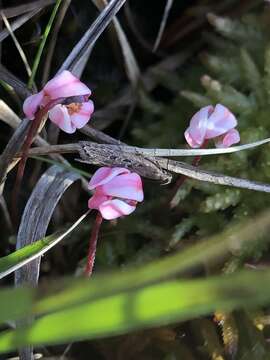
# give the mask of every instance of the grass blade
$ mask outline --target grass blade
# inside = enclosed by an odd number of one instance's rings
[[[269,213],[265,213],[253,221],[234,226],[223,234],[219,234],[211,239],[197,244],[181,252],[150,263],[143,266],[119,271],[105,275],[94,276],[90,281],[86,279],[68,279],[45,285],[47,287],[29,291],[25,289],[20,293],[17,289],[0,291],[0,322],[9,319],[16,319],[31,315],[38,315],[66,310],[70,309],[76,306],[81,307],[85,304],[94,304],[101,300],[121,294],[130,294],[139,289],[147,289],[169,277],[181,272],[189,270],[205,262],[209,264],[220,260],[220,258],[235,252],[239,253],[244,247],[257,246],[260,241],[268,241],[268,235],[270,227],[270,220]],[[244,284],[245,290],[244,296],[239,290],[235,295],[232,289],[231,296],[240,296],[238,304],[244,304],[249,290],[251,295],[256,297],[253,304],[261,301],[261,294],[264,299],[269,298],[269,287],[265,286],[266,295],[263,289],[254,296],[253,291],[257,285],[263,287],[260,281],[256,284],[256,276],[261,281],[268,280],[270,275],[269,270],[265,272],[245,272],[243,279],[249,278],[249,287]],[[16,309],[19,305],[15,302],[5,306],[6,293],[19,301],[21,296],[27,298],[28,306],[27,313],[24,308]],[[235,277],[239,279],[237,274],[229,278],[220,276],[215,278],[215,283],[222,282],[228,283],[235,281]],[[190,286],[197,284],[197,280],[189,282]],[[208,284],[208,280],[202,280],[202,284]],[[190,298],[189,290],[186,296]],[[238,289],[236,282],[233,286]],[[180,282],[185,286],[186,282]],[[0,345],[2,338],[0,335]]]
[[[42,10],[42,8],[37,8],[39,9],[33,10],[33,11],[21,16],[15,20],[15,21],[10,24],[11,29],[13,32],[19,28],[25,23],[29,20],[33,18],[36,14]],[[0,42],[1,42],[10,35],[6,28],[0,32]]]
[[[28,12],[34,10],[38,8],[42,8],[51,4],[55,2],[55,0],[35,0],[37,1],[30,2],[26,4],[16,6],[12,7],[6,8],[1,9],[5,14],[7,18],[15,17]]]
[[[28,61],[24,52],[12,29],[4,13],[5,12],[0,12],[1,16],[6,27],[16,47],[23,62],[27,73],[30,78],[32,74]]]
[[[160,26],[156,40],[153,48],[153,52],[155,52],[157,49],[159,45],[163,35],[164,31],[168,18],[174,0],[167,0],[164,12]]]
[[[112,0],[106,8],[102,11],[98,17],[90,27],[85,33],[81,39],[75,46],[71,52],[58,71],[58,73],[64,70],[69,70],[75,74],[75,75],[79,76],[78,71],[81,72],[81,68],[80,64],[85,54],[89,55],[92,48],[99,37],[100,36],[116,14],[124,4],[126,0]]]
[[[36,185],[25,207],[18,232],[16,248],[19,249],[27,245],[31,244],[45,236],[49,223],[55,208],[67,188],[75,181],[79,179],[78,175],[72,172],[68,172],[56,166],[53,166],[45,172]],[[40,263],[40,257],[38,257],[17,270],[15,273],[15,286],[21,286],[24,284],[34,286],[38,283]],[[31,348],[28,347],[20,350],[20,358],[23,360],[28,358],[32,352]],[[18,327],[22,326],[30,321],[29,319],[26,319],[17,324]]]
[[[39,318],[34,324],[18,330],[4,332],[0,338],[0,352],[10,351],[17,347],[32,345],[54,344],[86,339],[93,339],[122,334],[139,329],[170,324],[200,316],[212,313],[217,309],[227,311],[242,308],[252,308],[268,304],[270,300],[270,289],[266,285],[270,280],[270,270],[257,272],[243,271],[225,276],[218,276],[202,280],[170,281],[126,292],[121,292],[111,296],[102,298],[96,301],[91,301],[83,305],[76,306],[68,310],[62,311]]]
[[[41,58],[43,51],[53,23],[55,17],[62,0],[57,0],[50,17],[48,23],[46,27],[39,47],[37,53],[35,57],[31,75],[28,82],[28,88],[32,88],[36,74]]]
[[[119,43],[121,47],[122,52],[125,64],[126,72],[131,84],[134,89],[136,89],[140,78],[141,78],[140,70],[135,56],[129,43],[125,33],[119,21],[115,18],[113,20],[113,25],[118,38]],[[92,0],[101,11],[108,3],[107,0]]]
[[[36,185],[25,207],[18,233],[17,242],[17,250],[31,244],[45,236],[51,217],[56,206],[66,190],[72,183],[80,178],[78,174],[66,171],[56,166],[53,166],[45,172]],[[36,284],[39,274],[39,264],[40,260],[36,260],[31,263],[26,265],[15,273],[15,281],[18,286],[25,282],[33,284]]]
[[[23,266],[43,255],[49,250],[70,234],[86,217],[90,213],[88,211],[83,215],[70,227],[64,232],[60,234],[54,234],[37,241],[30,245],[24,247],[4,257],[0,258],[0,279],[19,269]]]

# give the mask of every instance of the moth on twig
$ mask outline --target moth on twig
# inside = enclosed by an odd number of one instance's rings
[[[137,173],[143,177],[168,183],[171,182],[172,176],[169,172],[165,170],[160,167],[158,161],[154,158],[147,158],[139,154],[127,153],[117,148],[117,146],[110,147],[110,145],[102,144],[98,144],[90,142],[79,142],[79,152],[81,159],[80,161],[97,165],[102,166],[113,166],[124,167]]]
[[[142,149],[135,147],[120,145],[100,144],[87,141],[77,143],[34,148],[30,150],[29,155],[46,155],[54,153],[79,153],[81,158],[79,161],[101,166],[113,166],[124,167],[137,173],[143,177],[168,183],[170,182],[172,177],[171,173],[181,174],[197,180],[211,182],[217,184],[249,189],[257,191],[270,192],[270,185],[244,179],[238,178],[203,170],[183,162],[175,161],[167,158],[143,156],[145,150],[151,150],[146,154],[150,154],[152,150],[157,154],[167,149]],[[234,147],[234,151],[252,148],[251,144]],[[257,146],[266,142],[264,139],[262,141],[254,143]],[[214,152],[217,149],[206,149]],[[183,149],[179,149],[179,151],[190,151]],[[202,151],[200,149],[191,151]],[[171,151],[175,149],[169,149]]]

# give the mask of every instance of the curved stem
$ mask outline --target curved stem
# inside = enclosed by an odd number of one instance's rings
[[[36,135],[41,124],[43,119],[51,108],[61,102],[63,98],[60,98],[49,102],[44,108],[40,108],[31,124],[30,128],[26,136],[25,142],[22,147],[21,155],[21,159],[19,163],[15,181],[14,190],[12,196],[12,211],[13,217],[16,223],[17,215],[17,200],[19,193],[24,172],[26,163],[30,148],[34,138]]]
[[[89,242],[89,246],[86,267],[84,273],[88,278],[92,275],[95,259],[96,251],[96,247],[99,233],[103,218],[99,212],[98,213],[95,220],[94,226],[92,230],[91,237]]]
[[[29,130],[27,134],[26,139],[22,147],[22,154],[21,159],[18,165],[18,168],[15,181],[14,190],[12,194],[12,216],[16,224],[18,212],[17,208],[18,198],[18,197],[20,190],[22,180],[28,155],[29,150],[31,146],[33,140],[42,120],[42,116],[38,117],[38,115],[32,122]]]

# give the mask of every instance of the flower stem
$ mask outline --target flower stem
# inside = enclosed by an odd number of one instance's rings
[[[27,134],[25,141],[22,146],[22,156],[18,166],[14,188],[12,195],[12,216],[16,224],[18,211],[17,210],[18,197],[25,168],[30,147],[33,141],[44,118],[50,109],[51,108],[61,102],[63,98],[59,98],[48,103],[44,108],[40,108],[36,115],[34,120],[32,120],[31,125]]]
[[[85,276],[89,277],[92,275],[95,259],[96,251],[96,247],[99,233],[103,218],[99,212],[98,213],[95,220],[94,226],[92,230],[91,237],[89,242],[89,246],[86,267],[84,272]]]
[[[18,213],[17,207],[19,194],[22,180],[28,155],[29,150],[31,146],[33,139],[35,136],[41,123],[43,116],[39,116],[39,112],[36,117],[32,122],[28,132],[24,143],[22,147],[22,156],[18,166],[14,188],[14,190],[12,194],[12,216],[16,224],[17,221]]]
[[[179,189],[184,183],[187,178],[187,176],[183,175],[181,175],[178,179],[176,183],[173,191],[173,195],[170,201],[170,206],[171,208],[175,207],[174,201],[173,200]],[[192,166],[197,167],[199,164],[202,156],[200,155],[196,155],[198,156],[195,156],[192,162]],[[206,147],[208,143],[208,139],[207,141],[206,139],[200,148],[202,149]]]

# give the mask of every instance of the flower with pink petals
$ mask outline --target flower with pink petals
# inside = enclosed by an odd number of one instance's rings
[[[189,126],[185,132],[185,138],[189,145],[193,148],[197,148],[202,146],[205,141],[211,139],[215,139],[215,143],[216,147],[228,147],[240,141],[240,137],[239,133],[235,128],[237,125],[237,121],[234,115],[224,105],[218,104],[214,107],[210,105],[205,107],[204,107],[195,114],[192,118]]]
[[[107,220],[115,219],[122,216],[131,214],[136,208],[137,202],[142,202],[144,197],[141,178],[138,174],[130,172],[128,169],[115,167],[116,168],[102,167],[93,175],[89,184],[89,190],[95,190],[94,195],[89,199],[88,206],[91,209],[95,209],[99,210],[103,218]]]
[[[25,100],[23,106],[23,110],[26,116],[30,120],[34,119],[38,109],[47,107],[49,117],[52,122],[56,124],[59,128],[68,133],[73,133],[87,124],[94,110],[94,106],[92,101],[88,99],[91,94],[91,90],[70,72],[65,70],[49,81],[39,93],[32,95]]]

